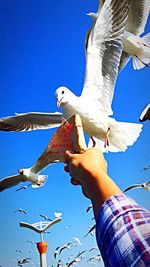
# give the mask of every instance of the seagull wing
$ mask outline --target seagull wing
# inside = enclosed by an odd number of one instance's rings
[[[19,175],[10,176],[5,178],[0,181],[0,192],[2,192],[2,191],[18,184],[26,181],[27,177],[24,175],[23,175],[17,174]]]
[[[150,1],[148,0],[131,0],[130,9],[128,19],[126,26],[126,30],[133,33],[134,34],[139,36],[140,35],[144,32],[145,25],[146,25],[150,10]]]
[[[132,185],[126,188],[123,192],[126,192],[130,190],[135,188],[139,188],[143,187],[142,184],[136,184]]]
[[[0,118],[0,130],[5,131],[17,131],[15,132],[24,131],[28,131],[40,129],[47,129],[56,127],[60,126],[60,125],[62,121],[62,113],[57,113],[59,112],[53,113],[48,113],[30,112],[32,113],[28,113],[18,114],[14,116],[4,117],[5,118]]]
[[[106,114],[110,115],[113,113],[111,107],[112,100],[114,92],[114,88],[118,72],[118,68],[122,51],[122,40],[128,12],[129,4],[130,0],[123,0],[119,2],[115,0],[107,0],[103,5],[100,14],[97,19],[95,24],[91,31],[89,36],[88,41],[86,56],[86,64],[85,79],[82,94],[83,97],[94,101],[93,105],[98,105]]]
[[[140,116],[139,121],[142,122],[148,120],[150,120],[150,102],[144,109]]]

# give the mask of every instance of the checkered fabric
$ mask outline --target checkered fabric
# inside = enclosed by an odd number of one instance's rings
[[[104,262],[105,266],[114,267],[132,267],[134,266],[139,267],[150,266],[150,212],[138,205],[135,201],[128,197],[123,194],[121,195],[115,195],[111,197],[101,206],[97,220],[96,225],[96,236],[98,245]]]

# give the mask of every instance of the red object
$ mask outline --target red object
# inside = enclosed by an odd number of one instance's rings
[[[41,254],[46,254],[47,246],[48,248],[48,243],[45,241],[41,242],[38,242],[37,245],[38,250],[41,256]]]

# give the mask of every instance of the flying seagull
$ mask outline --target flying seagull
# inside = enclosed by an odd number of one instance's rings
[[[146,171],[150,169],[150,165],[145,166],[143,169],[139,170],[141,171]]]
[[[61,254],[64,249],[70,249],[71,245],[74,245],[72,244],[74,243],[70,242],[66,244],[61,248],[60,249],[59,254]]]
[[[96,229],[96,224],[92,225],[87,233],[84,237],[86,237],[88,235],[94,235],[94,232],[93,234],[95,227]]]
[[[131,0],[129,13],[127,21],[123,38],[123,50],[120,62],[119,70],[120,68],[120,70],[126,65],[132,55],[133,65],[134,69],[140,69],[146,66],[147,67],[150,63],[150,33],[146,34],[144,37],[140,37],[140,36],[144,31],[147,21],[149,15],[150,5],[150,1],[148,0]],[[94,21],[93,26],[99,15],[101,15],[101,10],[105,0],[99,0],[99,6],[98,11],[97,13],[91,12],[87,14],[87,15],[91,16]]]
[[[132,189],[137,188],[142,188],[146,190],[150,190],[150,180],[147,181],[147,182],[139,184],[134,184],[130,186],[129,186],[122,192],[126,192]]]
[[[14,211],[15,213],[18,212],[22,213],[27,214],[27,211],[23,210],[25,209],[19,208],[18,210]]]
[[[139,120],[141,122],[148,120],[150,120],[150,102],[144,109],[141,114]]]
[[[45,175],[39,175],[35,173],[32,172],[29,167],[29,169],[21,169],[20,168],[19,173],[21,173],[13,176],[9,176],[1,180],[0,181],[0,192],[13,186],[15,186],[23,182],[29,181],[34,184],[31,186],[34,187],[38,187],[43,186],[47,179],[47,176]]]
[[[93,205],[91,204],[87,207],[86,212],[90,212],[88,211],[93,208]]]
[[[63,213],[61,212],[54,212],[54,216],[57,218],[58,218],[62,217]]]
[[[55,249],[54,254],[54,255],[55,260],[59,252],[60,246],[59,246]]]
[[[47,216],[40,214],[40,217],[44,218],[46,220],[52,221],[52,219],[51,219]]]
[[[83,89],[80,97],[75,96],[70,90],[64,87],[61,87],[56,90],[56,96],[58,105],[62,107],[63,114],[54,113],[54,118],[51,112],[52,119],[58,117],[57,124],[61,123],[62,117],[69,118],[73,115],[78,113],[80,116],[83,123],[83,127],[85,131],[90,137],[94,137],[97,145],[104,151],[109,151],[113,152],[124,151],[136,141],[142,129],[142,125],[133,123],[125,123],[116,121],[115,119],[110,117],[113,113],[111,107],[114,91],[115,84],[117,77],[123,45],[123,35],[127,19],[129,8],[130,0],[106,0],[102,7],[100,14],[90,32],[86,52],[86,69]],[[26,114],[3,118],[0,121],[0,130],[13,131],[19,131],[44,128],[51,128],[51,118],[47,114],[48,121],[43,124],[42,121],[42,117],[44,120],[44,114],[38,114],[35,120],[35,113],[32,113],[32,120],[29,119],[30,114]],[[38,116],[40,116],[40,120],[38,120]],[[56,125],[56,119],[54,124]]]

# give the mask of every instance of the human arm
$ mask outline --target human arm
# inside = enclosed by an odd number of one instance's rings
[[[96,219],[98,214],[99,209],[104,202],[111,196],[117,194],[121,194],[122,192],[119,188],[114,182],[107,174],[107,164],[101,151],[102,150],[100,150],[96,148],[91,148],[93,149],[87,149],[84,153],[80,154],[73,154],[67,150],[65,154],[67,165],[65,166],[65,170],[69,172],[72,178],[71,179],[71,183],[75,185],[80,185],[82,186],[82,190],[84,195],[91,200],[95,217]]]

